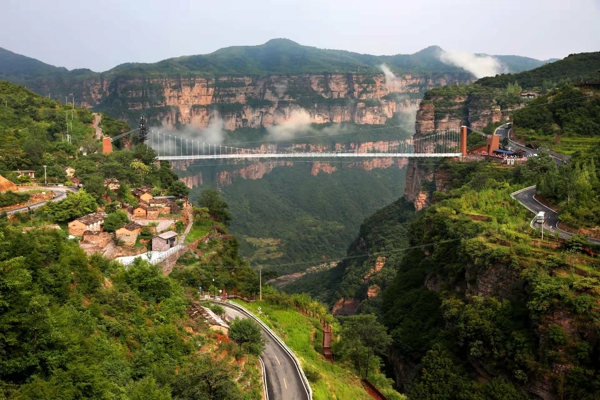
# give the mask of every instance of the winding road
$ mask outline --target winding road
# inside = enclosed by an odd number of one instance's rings
[[[39,189],[49,190],[54,192],[54,196],[49,200],[36,203],[23,207],[7,211],[6,212],[7,216],[15,213],[26,212],[29,210],[33,210],[43,206],[49,201],[59,201],[65,199],[67,195],[65,194],[68,192],[76,192],[78,188],[62,186],[60,187],[54,186],[50,187],[38,186],[34,186],[30,187],[27,187],[27,190],[41,190]]]
[[[268,400],[310,400],[311,396],[305,385],[303,378],[293,359],[278,341],[272,336],[273,334],[261,326],[263,337],[267,340],[267,344],[261,356],[266,370],[266,376]],[[220,305],[225,308],[227,319],[232,321],[236,318],[251,318],[244,310],[229,303],[217,302]]]
[[[553,234],[557,231],[561,239],[568,239],[573,236],[573,234],[562,230],[558,227],[559,218],[558,220],[558,214],[553,210],[542,204],[535,199],[536,187],[534,186],[512,193],[511,196],[532,212],[536,214],[541,211],[545,212],[546,219],[544,223],[544,229],[547,229],[548,234]],[[588,237],[588,242],[595,244],[600,245],[600,240]],[[539,229],[541,228],[541,224],[537,222],[532,222],[532,227]]]

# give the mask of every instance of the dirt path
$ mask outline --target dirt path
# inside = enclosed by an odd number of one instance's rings
[[[100,114],[98,113],[93,113],[94,117],[93,126],[95,128],[96,134],[95,132],[95,137],[97,140],[101,140],[103,138],[103,134],[102,129],[98,126],[101,122],[102,118]]]

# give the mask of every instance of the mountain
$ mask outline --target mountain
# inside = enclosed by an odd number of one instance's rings
[[[178,57],[154,63],[125,63],[101,74],[85,69],[68,71],[4,50],[0,54],[0,74],[3,79],[25,85],[34,91],[58,99],[72,95],[79,104],[104,111],[114,117],[127,119],[132,122],[139,118],[140,109],[157,123],[174,127],[180,124],[192,124],[199,127],[206,126],[213,110],[222,111],[215,104],[236,104],[228,109],[238,111],[238,119],[227,127],[233,129],[243,126],[268,126],[271,121],[256,120],[258,114],[266,110],[250,106],[251,110],[244,109],[248,99],[273,102],[278,99],[297,101],[299,94],[306,103],[342,97],[353,99],[381,97],[393,92],[409,93],[418,98],[427,90],[435,86],[472,81],[473,77],[467,70],[440,62],[441,47],[432,46],[410,55],[377,56],[346,51],[321,49],[302,45],[286,39],[274,39],[257,46],[236,46],[221,49],[209,54]],[[518,71],[544,63],[540,61],[516,56],[501,56],[509,71]],[[385,85],[386,80],[380,68],[385,64],[397,76],[398,82],[375,96],[367,94]],[[194,108],[209,108],[194,119]],[[249,125],[244,125],[243,119],[249,119]],[[357,123],[356,117],[347,119]]]

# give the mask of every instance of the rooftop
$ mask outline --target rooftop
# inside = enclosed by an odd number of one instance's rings
[[[134,230],[142,228],[143,227],[139,224],[135,222],[130,222],[128,223],[122,227],[130,231],[134,231]]]
[[[106,213],[102,211],[97,211],[99,212],[92,213],[77,219],[77,220],[86,225],[90,225],[99,222],[103,221],[106,217],[107,215]]]
[[[168,231],[156,236],[162,239],[169,239],[177,236],[177,233],[173,231]]]

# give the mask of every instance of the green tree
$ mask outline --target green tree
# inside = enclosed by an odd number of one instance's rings
[[[264,349],[266,342],[262,336],[260,327],[255,322],[250,319],[242,319],[236,318],[231,324],[228,336],[241,345],[246,352],[259,356]]]
[[[130,221],[126,212],[118,210],[114,212],[107,215],[104,222],[104,229],[109,232],[113,232],[120,228]]]
[[[373,360],[376,354],[384,355],[392,342],[392,338],[387,332],[385,326],[378,322],[376,316],[371,314],[361,314],[344,318],[342,322],[342,327],[340,332],[342,347],[342,353],[352,360],[356,365],[361,376],[368,377],[372,360]]]
[[[175,196],[179,198],[183,198],[188,196],[190,191],[188,187],[186,186],[184,182],[177,180],[172,183],[169,187],[167,193],[169,195]]]
[[[151,167],[145,164],[141,161],[136,159],[131,162],[130,165],[131,168],[136,171],[140,174],[140,181],[142,185],[144,182],[144,177],[151,171]]]
[[[172,393],[174,398],[182,400],[240,400],[244,397],[234,383],[232,373],[228,366],[222,362],[213,360],[210,356],[202,356],[197,358],[190,363],[181,368],[172,385]]]
[[[59,202],[50,202],[46,204],[45,211],[52,220],[58,222],[66,222],[96,211],[98,206],[94,197],[87,193],[85,190],[81,189],[76,193],[67,192],[67,198]]]
[[[224,200],[220,198],[220,195],[218,191],[213,189],[204,189],[201,193],[198,203],[199,207],[204,207],[208,208],[210,216],[217,221],[226,224],[228,224],[231,219],[231,215],[228,209],[228,205]]]

